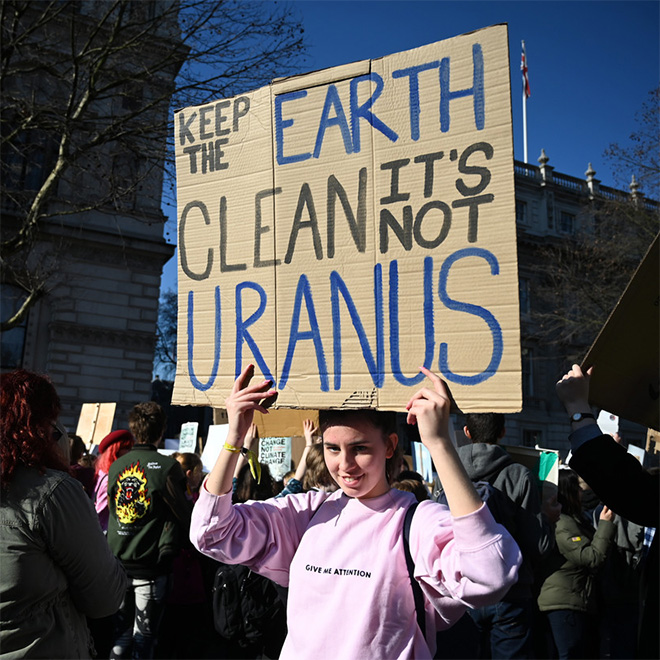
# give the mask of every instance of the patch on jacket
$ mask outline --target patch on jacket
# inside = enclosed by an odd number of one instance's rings
[[[574,542],[578,542],[582,541],[582,537],[580,536],[575,536],[570,538],[570,541]]]
[[[137,464],[132,464],[123,470],[117,477],[117,489],[115,497],[116,513],[119,522],[125,524],[131,524],[146,514],[151,504],[151,500],[148,495],[147,480],[145,472],[138,459]]]

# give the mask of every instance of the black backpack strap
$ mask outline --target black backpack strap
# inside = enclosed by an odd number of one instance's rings
[[[411,556],[409,544],[410,530],[414,513],[418,505],[417,501],[407,509],[404,520],[403,529],[404,552],[415,604],[417,622],[424,638],[426,638],[426,630],[424,600],[423,593],[419,584],[414,576],[414,563]]]

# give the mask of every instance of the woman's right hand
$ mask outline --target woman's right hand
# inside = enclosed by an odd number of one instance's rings
[[[612,521],[615,515],[613,511],[606,506],[603,506],[603,509],[601,510],[600,517],[599,515],[600,520]]]
[[[254,365],[250,364],[243,371],[235,381],[230,394],[225,401],[229,425],[229,436],[228,441],[232,444],[242,442],[253,421],[254,412],[258,411],[267,414],[267,408],[277,399],[277,391],[272,386],[272,381],[266,380],[254,385],[249,385],[254,375]]]

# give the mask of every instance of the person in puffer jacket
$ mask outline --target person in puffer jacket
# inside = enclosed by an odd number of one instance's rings
[[[555,529],[557,552],[548,562],[547,572],[538,597],[539,608],[547,616],[560,659],[569,658],[598,658],[598,622],[596,616],[595,574],[604,564],[608,550],[614,538],[613,512],[605,506],[601,513],[596,531],[583,512],[580,498],[581,491],[577,474],[568,468],[559,470],[559,486],[558,499],[563,508]]]

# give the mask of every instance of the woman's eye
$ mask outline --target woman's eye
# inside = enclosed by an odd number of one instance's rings
[[[367,451],[368,448],[365,446],[361,446],[361,445],[355,447],[355,451],[360,452]]]

